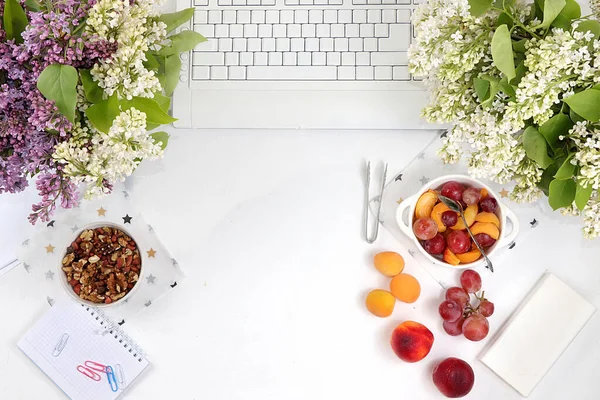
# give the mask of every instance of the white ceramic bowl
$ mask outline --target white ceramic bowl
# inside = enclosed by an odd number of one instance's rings
[[[125,296],[118,300],[108,304],[104,303],[96,303],[80,298],[75,292],[67,280],[67,277],[65,273],[62,269],[62,261],[67,252],[67,248],[65,248],[59,261],[57,274],[62,285],[67,294],[73,298],[77,302],[93,307],[100,308],[113,307],[123,303],[126,299],[130,298],[140,285],[139,279],[143,276],[143,259],[140,253],[140,269],[138,282],[134,286]],[[131,237],[138,246],[139,251],[139,244],[131,234],[127,230],[127,229],[120,225],[108,222],[98,222],[87,225],[75,233],[73,235],[68,242],[68,246],[70,246],[72,242],[76,240],[83,231],[90,229],[94,229],[102,227],[107,227],[119,229]]]
[[[483,258],[471,263],[460,264],[456,266],[447,263],[441,259],[436,258],[426,252],[415,235],[412,228],[415,211],[416,202],[424,192],[430,189],[436,190],[449,181],[456,181],[467,186],[471,186],[479,188],[484,188],[498,201],[499,211],[497,214],[500,220],[500,236],[494,245],[487,249],[487,256],[492,259],[497,250],[511,243],[515,238],[519,231],[519,222],[516,216],[510,209],[500,202],[499,197],[490,187],[475,179],[464,175],[445,175],[431,181],[427,184],[418,192],[412,196],[404,200],[398,207],[396,213],[396,221],[403,233],[413,240],[420,252],[429,260],[435,264],[458,269],[469,268],[475,268],[486,264]],[[506,221],[510,221],[512,225],[512,229],[508,229]],[[408,212],[406,216],[406,209]]]

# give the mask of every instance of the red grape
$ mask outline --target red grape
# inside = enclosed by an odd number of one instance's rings
[[[462,196],[464,189],[463,185],[455,181],[449,181],[442,186],[441,194],[446,197],[450,198],[458,202],[462,200]]]
[[[498,207],[498,203],[496,199],[490,196],[488,196],[480,201],[480,206],[482,211],[486,212],[495,213]]]
[[[496,240],[492,238],[492,237],[485,233],[479,233],[473,236],[475,237],[475,238],[479,244],[483,247],[489,247],[495,244]]]
[[[448,248],[455,254],[461,254],[466,252],[470,250],[471,246],[471,242],[470,238],[467,233],[461,230],[455,230],[448,235],[446,239]]]
[[[443,236],[439,232],[431,239],[423,242],[423,247],[429,254],[436,255],[442,254],[446,247],[446,242]]]
[[[465,320],[462,316],[455,321],[443,321],[443,327],[446,333],[452,336],[457,336],[462,334],[462,328]]]
[[[468,340],[475,341],[479,341],[485,338],[489,331],[489,325],[488,321],[485,317],[478,313],[474,313],[467,318],[464,322],[462,329],[463,334]]]
[[[441,218],[443,224],[447,227],[451,227],[455,225],[458,221],[458,216],[456,212],[450,210],[446,210],[448,211],[443,212]]]
[[[480,275],[474,270],[469,269],[464,271],[461,275],[460,280],[462,286],[466,292],[471,293],[475,293],[480,290],[482,285],[482,281]]]
[[[443,395],[449,398],[460,398],[466,396],[473,388],[475,379],[473,370],[470,365],[461,359],[453,358],[447,358],[439,363],[434,369],[432,376],[434,384]]]
[[[445,295],[446,300],[451,300],[460,305],[458,306],[464,307],[468,303],[470,299],[469,295],[463,288],[459,287],[450,287],[446,292],[446,297]]]
[[[417,238],[421,240],[428,240],[434,238],[438,232],[438,226],[436,222],[431,218],[420,218],[415,221],[413,226],[413,230]]]
[[[472,187],[470,187],[465,190],[462,195],[462,199],[466,205],[473,205],[478,203],[481,198],[481,194],[480,190]]]
[[[442,318],[446,321],[455,321],[462,317],[462,307],[455,302],[450,300],[446,300],[440,304],[439,309],[439,313]]]
[[[495,307],[493,303],[485,299],[480,303],[479,308],[479,312],[485,317],[490,317],[494,312]]]

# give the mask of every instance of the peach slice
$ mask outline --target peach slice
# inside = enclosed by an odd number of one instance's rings
[[[487,189],[483,188],[480,190],[481,198],[482,199],[488,196],[489,194]]]
[[[494,239],[497,240],[499,239],[500,232],[498,227],[494,224],[489,222],[477,222],[470,227],[471,231],[474,236],[480,233],[484,233],[487,234]]]
[[[460,260],[457,256],[456,254],[455,254],[447,248],[446,249],[443,254],[443,260],[449,264],[454,266],[459,265],[461,261]]]
[[[431,214],[431,218],[437,223],[438,227],[438,232],[442,233],[446,231],[447,227],[443,224],[442,219],[442,215],[445,211],[449,211],[450,210],[445,204],[440,202],[434,206],[432,211]]]
[[[468,206],[464,212],[464,215],[467,222],[470,227],[475,221],[478,211],[478,206],[479,205],[475,204],[474,205]],[[462,219],[459,216],[457,224],[453,226],[452,225],[451,229],[456,230],[463,230],[467,229]]]
[[[415,214],[416,218],[429,218],[434,207],[438,200],[437,194],[434,191],[430,190],[421,195],[418,200],[415,207]]]
[[[459,259],[461,263],[471,263],[478,260],[481,256],[481,252],[476,248],[475,249],[465,253],[459,254],[455,254],[456,258],[458,258]]]
[[[500,226],[500,221],[498,217],[493,213],[487,212],[482,212],[478,214],[477,215],[475,219],[476,222],[482,222],[491,223],[495,225],[495,226],[499,228]]]

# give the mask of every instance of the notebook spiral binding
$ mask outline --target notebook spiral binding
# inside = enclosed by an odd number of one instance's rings
[[[99,309],[81,304],[82,307],[93,317],[98,321],[105,331],[116,339],[139,362],[142,362],[146,355],[143,349],[132,340],[121,328],[118,324],[114,322],[103,312]]]

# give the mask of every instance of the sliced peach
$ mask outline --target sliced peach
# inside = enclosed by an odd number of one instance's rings
[[[488,189],[483,188],[480,190],[481,198],[482,199],[488,196],[489,194],[487,190]]]
[[[443,224],[442,219],[442,215],[445,211],[449,211],[450,209],[444,204],[440,202],[434,206],[432,211],[431,214],[431,218],[437,223],[438,227],[438,232],[442,233],[446,231],[447,227]]]
[[[495,226],[499,228],[500,226],[500,221],[498,217],[493,213],[486,212],[482,212],[478,214],[477,215],[475,219],[476,222],[485,222],[494,224]]]
[[[474,205],[468,206],[464,212],[464,215],[467,222],[470,227],[475,221],[478,211],[478,206],[479,205],[475,204]],[[463,230],[467,229],[462,219],[459,216],[457,224],[451,227],[451,229],[456,230]]]
[[[430,190],[421,195],[416,204],[415,209],[415,214],[416,218],[429,218],[434,207],[438,200],[437,194],[434,191]]]
[[[469,228],[474,236],[480,233],[484,233],[487,234],[494,239],[497,240],[499,239],[500,232],[498,227],[492,223],[486,222],[477,222]]]
[[[443,260],[450,264],[454,266],[459,265],[461,261],[460,260],[457,256],[456,254],[455,254],[447,248],[446,249],[443,254]]]
[[[471,263],[477,260],[481,257],[481,253],[477,248],[475,249],[465,253],[459,254],[455,254],[455,256],[459,259],[461,263]]]

